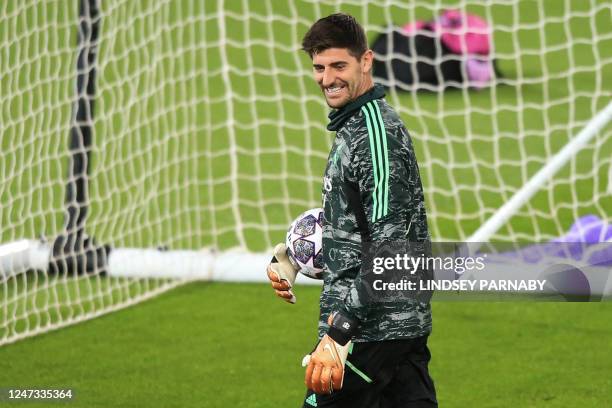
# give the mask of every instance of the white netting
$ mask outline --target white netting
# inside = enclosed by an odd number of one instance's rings
[[[504,76],[491,87],[475,91],[466,86],[444,92],[388,92],[388,101],[399,110],[414,139],[425,188],[430,226],[434,240],[466,239],[506,201],[610,101],[612,85],[612,37],[611,10],[609,1],[542,0],[438,1],[212,1],[198,2],[164,1],[141,2],[110,0],[100,2],[100,30],[93,146],[89,190],[90,210],[85,231],[99,242],[121,247],[188,249],[211,247],[222,250],[236,247],[257,253],[282,240],[288,224],[302,210],[320,205],[321,179],[332,135],[324,130],[328,109],[311,77],[310,60],[299,49],[302,36],[315,19],[337,11],[352,13],[365,27],[371,40],[390,25],[431,19],[449,7],[481,15],[493,26],[493,53]],[[62,231],[72,105],[75,101],[78,7],[72,1],[4,1],[0,15],[0,243],[43,236],[50,242]],[[41,273],[0,276],[0,344],[127,305],[175,285],[175,281],[100,277],[58,278]],[[610,221],[612,150],[611,129],[608,125],[492,238],[499,240],[546,240],[563,234],[577,218],[590,213]]]

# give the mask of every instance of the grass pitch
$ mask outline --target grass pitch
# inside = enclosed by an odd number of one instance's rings
[[[267,284],[240,284],[196,283],[181,287],[140,305],[78,325],[0,348],[0,383],[2,387],[37,387],[74,388],[76,398],[70,403],[2,403],[6,406],[127,407],[195,407],[218,408],[235,407],[260,408],[301,406],[304,391],[301,358],[315,345],[319,287],[297,287],[298,304],[290,305],[276,299]],[[609,402],[608,390],[612,387],[611,372],[612,327],[609,323],[612,303],[567,304],[561,303],[493,303],[433,302],[434,330],[430,340],[432,355],[431,371],[436,384],[441,407],[605,407]]]

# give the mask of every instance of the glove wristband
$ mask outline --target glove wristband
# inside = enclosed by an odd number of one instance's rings
[[[334,341],[342,346],[346,345],[356,333],[358,328],[358,320],[353,318],[348,317],[339,313],[336,313],[333,318],[332,322],[328,330],[327,335],[334,340]]]

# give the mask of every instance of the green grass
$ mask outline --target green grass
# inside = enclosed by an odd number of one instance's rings
[[[48,275],[42,272],[37,273],[29,272],[12,276],[2,281],[0,288],[0,323],[0,339],[12,338],[39,329],[45,330],[63,323],[74,323],[100,314],[112,308],[168,289],[179,284],[175,281],[158,279],[138,279],[102,277],[97,275],[74,277]]]
[[[77,397],[72,403],[58,406],[85,407],[230,407],[299,407],[304,394],[301,359],[315,344],[319,287],[301,287],[297,288],[298,303],[292,306],[276,299],[268,285],[199,283],[185,286],[135,307],[79,325],[0,348],[0,382],[1,386],[73,388]],[[606,406],[612,381],[609,375],[612,329],[608,324],[612,303],[573,304],[557,303],[493,303],[433,302],[434,330],[430,340],[432,354],[431,373],[436,383],[440,405],[444,407],[529,407]]]

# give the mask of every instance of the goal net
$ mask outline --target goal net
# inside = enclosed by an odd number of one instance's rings
[[[386,98],[400,113],[414,140],[424,185],[430,226],[433,240],[467,240],[604,110],[604,118],[585,143],[575,150],[493,229],[483,240],[542,242],[563,235],[578,218],[592,214],[608,224],[612,217],[612,132],[606,112],[612,89],[612,45],[610,2],[594,0],[363,1],[266,0],[258,1],[88,1],[98,7],[98,37],[77,34],[83,19],[74,1],[4,1],[0,15],[0,345],[109,312],[153,296],[192,278],[253,279],[264,274],[256,260],[283,238],[291,219],[306,209],[320,206],[322,175],[333,135],[325,131],[328,109],[311,76],[310,59],[299,50],[302,36],[316,19],[338,11],[352,14],[364,25],[370,40],[392,27],[433,19],[447,8],[480,15],[492,27],[492,54],[502,75],[480,90],[461,82],[453,89],[434,88],[417,92],[396,90],[391,77]],[[60,254],[78,262],[94,262],[81,271],[48,268],[58,236],[65,234],[70,203],[86,207],[82,237],[95,239],[94,255],[83,240]],[[84,95],[77,86],[77,75],[85,76],[94,71],[93,111],[85,120],[76,118],[75,108]],[[91,127],[91,144],[71,147],[69,137],[75,126]],[[87,179],[84,202],[67,193],[68,186],[80,177]],[[96,51],[93,63],[77,69],[80,48],[85,44]],[[87,162],[78,175],[68,170],[77,152]],[[218,261],[229,252],[228,264]]]

